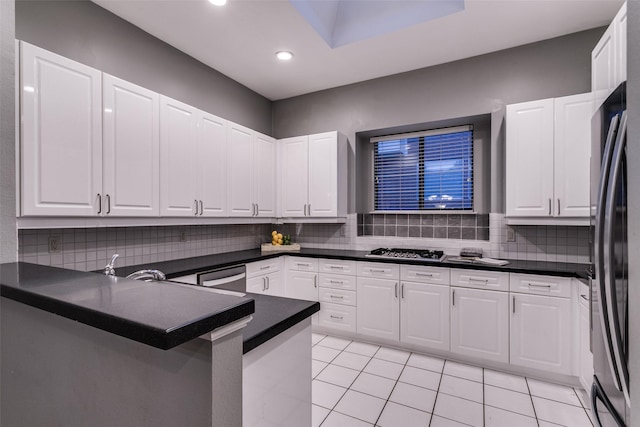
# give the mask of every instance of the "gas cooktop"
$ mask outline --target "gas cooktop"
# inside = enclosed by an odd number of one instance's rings
[[[444,252],[440,250],[418,249],[385,248],[379,248],[371,251],[366,257],[374,258],[395,259],[404,259],[428,262],[440,262],[444,260],[445,256]]]

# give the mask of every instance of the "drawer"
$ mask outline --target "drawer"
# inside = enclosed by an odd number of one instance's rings
[[[542,295],[570,298],[571,294],[571,278],[550,276],[513,273],[512,273],[510,275],[510,291],[513,292]]]
[[[488,271],[467,269],[457,269],[451,269],[451,286],[457,286],[471,288],[483,289],[501,291],[509,291],[509,273],[503,272]]]
[[[287,269],[294,270],[305,271],[309,271],[318,272],[318,259],[312,258],[301,257],[289,256],[287,260]]]
[[[356,277],[352,276],[335,274],[319,273],[319,285],[322,287],[337,289],[351,290],[355,291],[357,288],[356,281]]]
[[[395,280],[399,280],[399,265],[395,264],[386,263],[366,262],[357,262],[357,276],[370,277],[383,278]]]
[[[356,306],[356,292],[354,291],[343,290],[327,288],[319,287],[319,301],[323,302],[339,304],[343,305]]]
[[[281,257],[277,257],[275,258],[269,259],[250,263],[246,264],[246,274],[248,278],[269,273],[272,272],[281,270]]]
[[[319,271],[322,273],[334,273],[341,274],[356,275],[356,261],[341,260],[325,259],[319,259]]]
[[[347,332],[356,333],[356,307],[322,302],[320,312],[319,310],[318,325],[319,326]]]
[[[400,265],[400,276],[402,281],[410,281],[433,284],[450,285],[450,268],[443,268],[427,266],[411,265]]]

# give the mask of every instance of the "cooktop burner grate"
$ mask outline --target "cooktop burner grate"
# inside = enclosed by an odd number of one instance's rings
[[[440,250],[420,249],[387,248],[379,248],[373,250],[365,256],[375,258],[384,258],[407,259],[429,262],[441,262],[445,257],[444,252]]]

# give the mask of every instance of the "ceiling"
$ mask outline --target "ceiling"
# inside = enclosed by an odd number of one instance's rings
[[[606,25],[610,22],[624,0],[465,0],[464,10],[417,24],[409,22],[405,26],[332,48],[289,0],[231,0],[223,7],[212,6],[207,0],[91,0],[97,4],[271,100],[279,100],[312,92],[444,63]],[[394,3],[427,3],[435,0],[398,1],[394,0],[347,0],[351,2]],[[274,54],[280,50],[291,50],[295,56],[288,63],[277,60]]]

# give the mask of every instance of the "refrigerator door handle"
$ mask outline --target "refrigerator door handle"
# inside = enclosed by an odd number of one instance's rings
[[[611,332],[609,327],[607,310],[604,274],[605,255],[604,246],[605,239],[604,232],[604,221],[605,201],[606,195],[609,189],[608,180],[615,139],[618,127],[619,116],[615,115],[611,120],[607,135],[606,142],[602,158],[602,164],[598,188],[596,209],[594,241],[594,262],[596,284],[595,288],[596,292],[596,302],[598,307],[600,323],[604,342],[604,347],[608,364],[611,370],[612,377],[617,386],[619,381],[617,372],[615,367],[611,339]]]
[[[602,427],[603,425],[600,419],[597,403],[599,399],[615,421],[618,427],[626,427],[624,422],[604,392],[596,376],[594,376],[591,391],[591,409],[596,423],[596,427]]]
[[[619,316],[617,298],[615,267],[613,263],[615,258],[613,237],[617,204],[616,203],[617,198],[616,189],[620,180],[622,172],[622,163],[626,146],[626,130],[627,118],[626,111],[623,111],[617,136],[609,174],[609,187],[606,197],[604,219],[605,223],[604,228],[605,238],[604,245],[604,276],[608,322],[611,333],[611,345],[613,352],[613,359],[618,375],[616,387],[623,392],[628,407],[630,407],[629,380],[628,368],[624,353],[621,328],[619,322]]]

